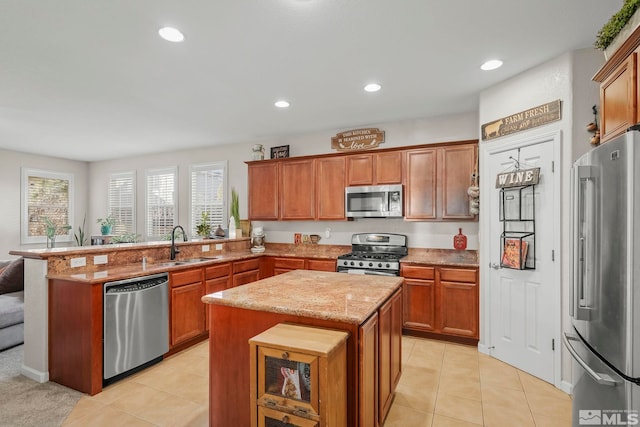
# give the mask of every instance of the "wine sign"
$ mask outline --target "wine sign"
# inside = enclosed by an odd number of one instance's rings
[[[507,188],[539,184],[540,168],[531,168],[533,169],[519,170],[510,172],[500,173],[497,175],[496,182],[496,188]]]
[[[366,150],[378,147],[380,143],[384,143],[385,133],[377,128],[366,128],[364,129],[357,129],[339,133],[334,137],[331,138],[331,147],[339,151],[345,151]]]

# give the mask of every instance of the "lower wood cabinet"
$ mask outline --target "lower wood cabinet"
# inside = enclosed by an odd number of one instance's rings
[[[337,260],[335,259],[304,258],[298,257],[265,257],[264,262],[269,266],[265,268],[265,277],[281,274],[298,269],[302,269],[318,271],[323,271],[336,272]]]
[[[346,343],[349,333],[344,331],[317,328],[306,326],[280,323],[250,339],[250,369],[251,426],[301,426],[326,426],[347,427],[347,350]]]
[[[170,348],[177,345],[201,334],[205,331],[205,306],[202,302],[201,299],[205,291],[205,287],[203,279],[203,267],[170,273],[169,277],[170,289]]]
[[[209,294],[221,291],[232,287],[232,270],[231,263],[226,263],[222,264],[218,264],[211,266],[205,268],[205,294]],[[209,310],[205,307],[205,330],[209,330]]]
[[[235,287],[256,281],[260,279],[260,258],[254,258],[235,262],[234,261],[232,269],[233,269],[232,286]]]
[[[476,341],[479,337],[479,299],[478,268],[468,268],[402,264],[401,274],[404,278],[403,291],[404,289],[403,329],[407,332],[420,332],[436,334],[443,336],[466,338]]]
[[[401,318],[403,308],[402,291],[398,290],[379,310],[378,362],[378,419],[381,426],[392,404],[394,392],[401,376],[401,346],[402,324]]]
[[[379,317],[377,311],[363,324],[359,327],[359,352],[360,356],[359,365],[359,387],[360,391],[359,398],[359,426],[378,426],[378,420],[378,349]]]

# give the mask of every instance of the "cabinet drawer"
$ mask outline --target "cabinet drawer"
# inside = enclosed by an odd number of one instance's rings
[[[440,268],[440,281],[450,281],[472,283],[476,283],[477,270],[473,269],[462,269],[444,268]]]
[[[272,409],[261,406],[258,407],[258,419],[257,423],[258,427],[318,427],[320,422],[313,420],[299,417],[295,415],[284,412],[277,411]]]
[[[170,281],[171,287],[175,287],[193,283],[202,282],[202,269],[200,268],[183,271],[176,272],[174,273],[170,273]]]
[[[295,269],[304,269],[305,265],[305,260],[300,258],[275,258],[274,263],[274,268]]]
[[[311,259],[307,259],[307,270],[323,271],[336,272],[336,260],[327,260]]]
[[[233,273],[245,272],[246,271],[259,269],[260,261],[257,257],[256,259],[251,259],[239,261],[233,263]]]
[[[227,276],[231,273],[231,263],[226,263],[224,264],[210,266],[205,268],[205,276],[207,280],[210,279]]]
[[[402,265],[401,272],[402,277],[408,278],[421,279],[429,279],[433,280],[435,277],[435,271],[434,267],[430,267],[411,265]]]

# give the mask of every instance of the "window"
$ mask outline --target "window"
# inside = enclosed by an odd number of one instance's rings
[[[159,240],[171,232],[178,219],[177,216],[176,193],[177,175],[177,168],[171,167],[172,168],[154,169],[147,170],[146,175],[146,232],[148,240]]]
[[[203,164],[191,165],[190,170],[191,185],[190,194],[190,236],[196,236],[196,226],[200,224],[202,212],[207,212],[209,216],[209,222],[213,230],[219,225],[226,229],[227,220],[226,195],[227,168],[226,161]]]
[[[47,239],[45,222],[47,219],[57,226],[56,236],[58,241],[71,241],[73,230],[60,227],[68,225],[73,226],[73,174],[70,174],[23,168],[21,181],[22,199],[21,244],[46,243]]]
[[[135,234],[136,230],[135,223],[135,184],[135,171],[130,172],[114,173],[110,175],[108,189],[108,214],[117,220],[113,228],[112,233],[117,235],[126,234]]]

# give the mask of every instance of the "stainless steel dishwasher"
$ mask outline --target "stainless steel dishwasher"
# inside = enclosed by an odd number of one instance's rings
[[[103,379],[105,383],[114,381],[141,368],[161,360],[163,354],[169,351],[169,298],[168,273],[159,274],[105,283],[103,299],[104,309]]]

